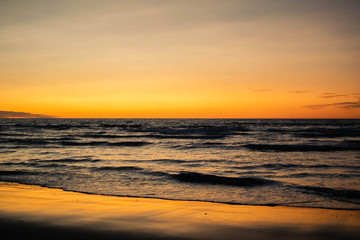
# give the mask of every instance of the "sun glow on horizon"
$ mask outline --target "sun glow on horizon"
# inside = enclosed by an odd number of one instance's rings
[[[360,33],[355,23],[359,21],[358,11],[360,4],[356,1],[303,1],[299,2],[277,1],[214,1],[110,1],[55,1],[35,0],[31,4],[25,1],[1,1],[0,6],[0,46],[3,50],[0,54],[0,112],[27,112],[67,118],[360,118],[360,44]]]

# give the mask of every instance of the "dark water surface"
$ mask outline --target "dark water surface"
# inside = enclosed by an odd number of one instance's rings
[[[0,119],[0,181],[14,182],[52,187],[81,192],[110,195],[205,201],[238,204],[263,205],[276,205],[346,209],[360,209],[360,120],[232,119]]]

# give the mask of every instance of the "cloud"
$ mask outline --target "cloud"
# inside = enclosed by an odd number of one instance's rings
[[[267,92],[271,90],[269,89],[257,89],[251,88],[250,90],[254,92]]]
[[[309,105],[305,106],[305,108],[314,109],[322,109],[328,107],[333,107],[347,109],[353,109],[360,108],[360,100],[356,102],[341,102],[325,104]]]
[[[324,93],[319,97],[324,98],[331,98],[342,97],[346,97],[347,95],[335,93],[333,92],[326,92]]]
[[[360,100],[360,93],[356,93],[354,94],[352,95]]]
[[[297,90],[291,90],[288,92],[296,94],[301,94],[310,93],[311,91]]]
[[[55,118],[55,116],[46,115],[42,114],[36,114],[24,112],[20,112],[6,111],[0,111],[0,118]]]

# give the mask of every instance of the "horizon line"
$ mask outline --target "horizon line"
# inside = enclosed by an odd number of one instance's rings
[[[302,117],[298,118],[294,117],[258,117],[260,118],[252,117],[222,117],[224,118],[218,117],[0,117],[0,119],[270,119],[302,119],[307,120],[305,119],[313,120],[317,119],[322,120],[332,119],[336,120],[337,119],[360,120],[360,116],[359,118],[325,118],[317,117],[313,118],[309,117]]]

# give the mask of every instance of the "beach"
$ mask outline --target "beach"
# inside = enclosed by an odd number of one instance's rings
[[[0,221],[1,233],[12,238],[34,237],[41,239],[191,239],[195,240],[240,239],[249,240],[276,239],[323,240],[338,239],[360,239],[359,140],[359,120],[244,119],[1,119],[0,154]]]
[[[360,0],[333,1],[327,0],[282,1],[276,0],[204,0],[188,1],[150,0],[22,1],[0,0],[1,50],[0,83],[0,239],[52,239],[202,240],[360,240],[360,80],[360,28]]]
[[[20,236],[57,239],[77,239],[81,238],[94,239],[357,239],[360,235],[360,212],[352,210],[336,210],[313,208],[305,208],[274,206],[251,206],[189,201],[180,201],[145,198],[132,198],[79,193],[31,185],[0,182],[0,222],[2,234],[12,238]]]

